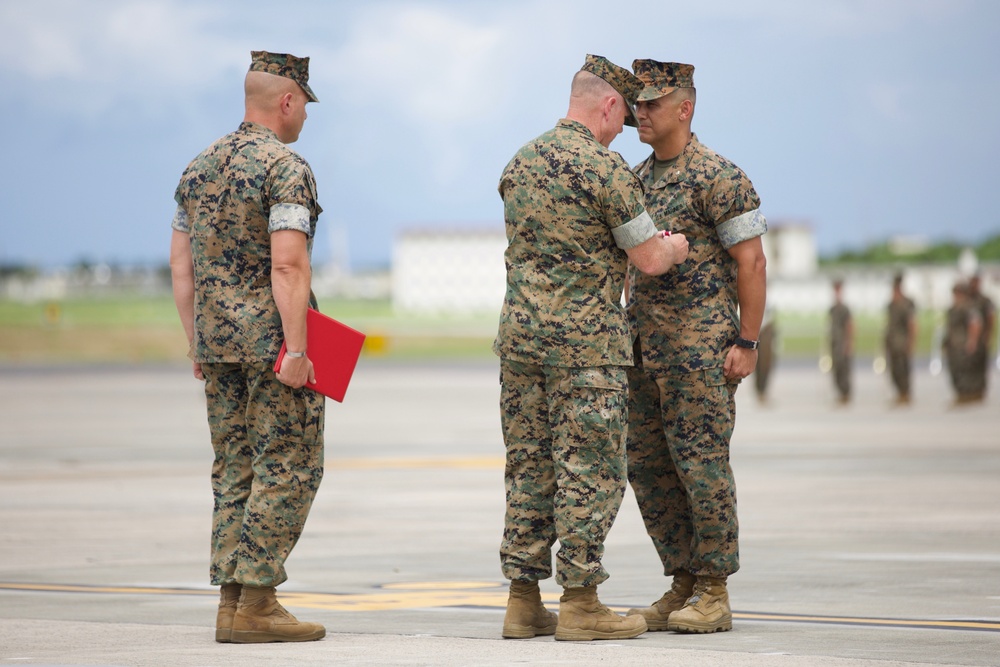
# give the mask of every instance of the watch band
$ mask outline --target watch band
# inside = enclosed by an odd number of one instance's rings
[[[759,344],[759,341],[746,339],[741,337],[737,337],[735,341],[735,345],[745,349],[756,350]]]
[[[305,351],[298,352],[294,352],[286,350],[286,356],[293,358],[301,358],[305,356]]]

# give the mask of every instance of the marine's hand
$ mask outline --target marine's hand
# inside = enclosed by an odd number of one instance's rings
[[[753,350],[733,345],[730,349],[727,355],[724,365],[724,375],[727,380],[740,380],[746,377],[754,371],[757,362],[758,354],[757,350]]]
[[[674,255],[674,264],[679,264],[686,260],[689,250],[689,243],[684,234],[673,233],[666,236],[666,240],[672,247]]]
[[[295,358],[285,356],[282,360],[280,368],[276,376],[279,381],[288,386],[294,388],[299,388],[303,386],[308,382],[315,383],[315,373],[312,361],[306,356]]]
[[[193,374],[194,378],[200,380],[204,380],[204,376],[202,370],[200,362],[193,362]]]

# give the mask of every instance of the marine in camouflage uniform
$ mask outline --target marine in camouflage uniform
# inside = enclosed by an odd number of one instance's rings
[[[853,321],[849,307],[842,301],[842,281],[834,281],[834,303],[829,312],[829,342],[833,376],[835,387],[838,393],[838,401],[845,404],[850,400],[852,384],[853,344]]]
[[[632,364],[628,327],[621,301],[627,259],[640,247],[670,248],[672,243],[658,234],[643,205],[641,186],[622,157],[606,148],[629,119],[639,84],[629,72],[598,56],[587,56],[583,69],[575,76],[569,112],[554,128],[523,146],[505,167],[499,184],[504,210],[508,246],[505,253],[506,293],[493,350],[501,359],[501,419],[506,451],[505,481],[507,509],[500,553],[503,575],[512,581],[504,637],[526,637],[555,633],[557,639],[627,638],[645,632],[645,624],[620,618],[596,602],[596,586],[609,577],[602,564],[605,538],[618,512],[626,481],[625,438],[627,394],[626,367]],[[537,580],[552,576],[552,547],[558,538],[556,581],[565,589],[557,625],[538,600]],[[574,626],[582,603],[597,626]]]
[[[902,292],[902,275],[893,278],[892,297],[887,308],[887,324],[885,340],[886,355],[892,381],[897,393],[897,403],[906,404],[910,402],[911,369],[916,330],[914,302]]]
[[[753,371],[757,358],[756,347],[764,312],[766,284],[765,263],[760,238],[767,228],[753,184],[739,167],[702,144],[689,128],[694,109],[693,65],[636,59],[632,68],[645,85],[637,106],[640,140],[654,147],[654,153],[634,169],[645,185],[647,208],[659,229],[686,234],[691,246],[687,261],[669,274],[654,278],[631,272],[628,311],[635,340],[636,366],[628,371],[630,389],[628,447],[629,478],[645,523],[667,576],[674,576],[671,590],[649,608],[630,610],[629,614],[644,615],[651,630],[710,632],[732,629],[725,579],[739,569],[736,494],[728,449],[735,422],[734,395],[739,381]]]
[[[313,173],[305,160],[285,144],[296,140],[305,118],[305,103],[317,100],[308,84],[308,58],[254,51],[246,82],[247,115],[237,130],[216,141],[189,164],[176,187],[171,260],[176,304],[187,334],[196,377],[204,379],[214,459],[211,478],[214,500],[211,545],[210,580],[222,589],[216,639],[221,642],[300,641],[323,637],[321,625],[298,622],[273,599],[274,588],[287,580],[284,563],[299,538],[323,474],[324,396],[302,386],[313,372],[305,348],[305,312],[317,304],[309,288],[309,256],[320,212]],[[272,366],[284,339],[295,356],[285,361],[277,376]]]
[[[970,299],[975,310],[979,313],[979,317],[982,323],[981,331],[971,363],[971,373],[970,382],[972,389],[978,400],[983,400],[986,395],[991,365],[991,351],[996,322],[996,310],[992,300],[981,291],[981,278],[978,274],[971,277],[969,281],[969,287]]]
[[[971,290],[966,283],[957,283],[953,289],[953,303],[946,313],[946,330],[942,342],[943,354],[947,360],[949,372],[956,395],[955,404],[959,405],[981,401],[982,397],[976,366],[978,362],[976,354],[983,328],[982,315],[972,298]]]

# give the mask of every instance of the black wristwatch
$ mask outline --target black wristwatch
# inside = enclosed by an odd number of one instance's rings
[[[756,350],[760,342],[756,340],[749,340],[741,337],[737,337],[735,341],[735,345],[745,349]]]

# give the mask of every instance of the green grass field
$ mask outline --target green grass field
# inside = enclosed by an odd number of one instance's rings
[[[84,298],[28,303],[0,299],[0,364],[78,363],[147,363],[182,362],[186,360],[187,344],[171,296],[135,296]],[[496,326],[496,316],[438,317],[395,316],[388,301],[331,301],[320,301],[320,310],[368,334],[364,355],[397,359],[490,358],[492,339]]]
[[[805,314],[779,313],[776,322],[779,340],[779,349],[782,355],[789,358],[816,358],[824,352],[827,341],[828,322],[823,314]],[[885,315],[877,314],[854,313],[856,357],[874,357],[882,353],[885,323]],[[928,311],[918,313],[918,333],[915,355],[919,357],[929,355],[933,343],[935,330],[943,319],[942,315]]]
[[[13,364],[78,363],[145,363],[184,362],[188,348],[170,296],[135,296],[95,297],[28,303],[0,300],[0,363]],[[364,354],[392,359],[461,359],[490,358],[492,339],[496,330],[497,314],[439,317],[394,314],[389,301],[321,300],[321,310],[368,334]],[[778,314],[779,355],[784,359],[817,359],[821,353],[825,342],[826,322],[824,315]],[[880,315],[856,315],[856,349],[858,357],[871,357],[880,353],[884,317]],[[921,314],[917,356],[928,355],[940,314],[925,312]]]

